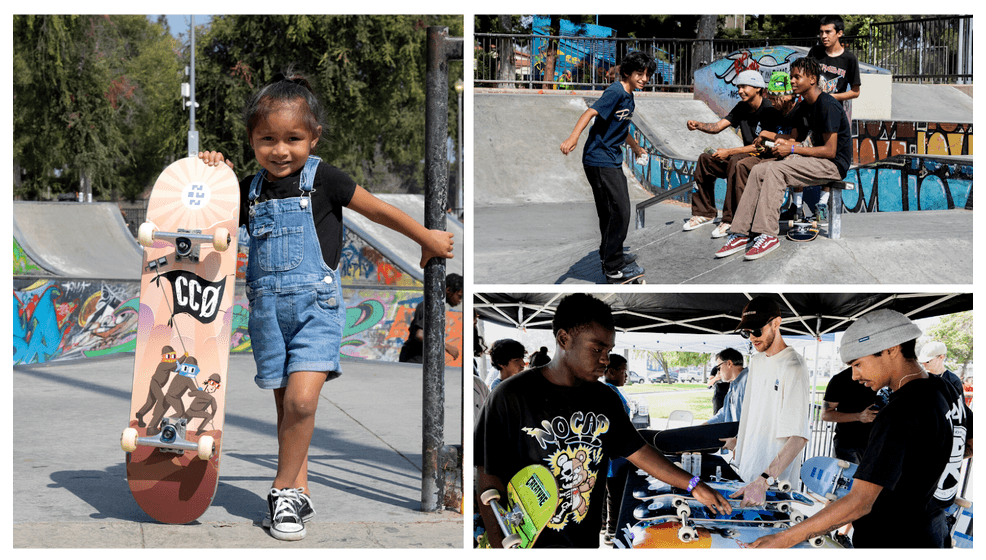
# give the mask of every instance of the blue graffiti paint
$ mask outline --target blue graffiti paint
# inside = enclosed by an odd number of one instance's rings
[[[57,354],[62,337],[58,324],[54,301],[61,293],[57,287],[52,286],[41,293],[38,301],[32,312],[21,304],[15,294],[14,299],[14,326],[13,341],[14,351],[13,360],[14,364],[23,363],[44,363]]]

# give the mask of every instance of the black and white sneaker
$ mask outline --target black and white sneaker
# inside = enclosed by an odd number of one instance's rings
[[[268,495],[268,507],[271,520],[270,527],[270,534],[280,540],[293,541],[303,539],[306,535],[304,521],[300,512],[303,502],[301,489],[292,489],[288,488],[279,490],[272,488]]]
[[[301,502],[301,507],[299,512],[303,521],[307,523],[314,517],[317,512],[314,509],[312,499],[306,494],[299,490],[299,495]],[[270,528],[271,524],[271,514],[269,509],[261,523],[263,528]]]
[[[645,270],[633,261],[625,265],[620,270],[614,271],[605,271],[606,280],[609,284],[641,283]]]

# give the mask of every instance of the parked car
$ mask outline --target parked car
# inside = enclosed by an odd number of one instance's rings
[[[693,383],[702,381],[702,373],[693,371],[684,371],[679,376],[682,382],[691,382]]]
[[[647,377],[648,382],[653,383],[672,383],[677,382],[678,378],[677,372],[671,372],[669,376],[665,371],[649,371]]]
[[[630,371],[628,374],[626,383],[629,385],[645,383],[645,378],[641,375],[634,371]]]

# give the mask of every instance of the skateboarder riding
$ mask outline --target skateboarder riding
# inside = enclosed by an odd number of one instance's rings
[[[599,253],[604,275],[609,283],[624,283],[642,276],[645,271],[635,261],[635,255],[624,253],[624,244],[629,228],[631,209],[626,177],[622,168],[623,161],[622,144],[628,143],[635,157],[646,153],[628,132],[635,107],[633,91],[644,87],[657,68],[655,60],[645,53],[636,51],[628,54],[620,66],[620,80],[607,88],[603,94],[578,120],[572,133],[559,147],[565,156],[575,149],[580,135],[593,120],[584,148],[582,162],[587,179],[592,189],[601,233]]]

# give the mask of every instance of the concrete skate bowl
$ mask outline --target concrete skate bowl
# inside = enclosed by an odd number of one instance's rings
[[[14,201],[13,234],[15,244],[14,269],[16,274],[19,266],[16,245],[22,252],[22,271],[30,273],[33,265],[40,269],[37,273],[62,277],[110,280],[137,280],[140,276],[142,252],[127,227],[117,206],[110,203],[82,204],[78,203],[32,202]]]
[[[24,364],[86,359],[135,350],[142,256],[113,204],[15,203],[13,305],[13,364]],[[424,299],[420,282],[405,270],[421,271],[417,266],[421,252],[383,246],[385,242],[364,231],[365,239],[354,233],[357,227],[348,227],[342,264],[350,267],[342,289],[347,309],[341,354],[355,358],[396,361],[416,305]],[[232,352],[250,352],[252,348],[248,332],[249,306],[242,283],[238,283],[233,302],[231,345]],[[446,341],[462,346],[462,312],[451,310],[446,311]],[[456,259],[447,262],[449,271],[462,272],[462,225],[450,219],[449,230],[456,233]],[[401,200],[400,195],[389,201],[420,221],[423,217],[423,201]],[[122,262],[105,264],[102,255],[113,255]],[[456,360],[446,355],[448,365],[460,366],[461,354]],[[395,264],[385,254],[393,255],[402,265]],[[56,230],[51,224],[66,224]],[[420,216],[416,215],[415,205],[420,206]]]

